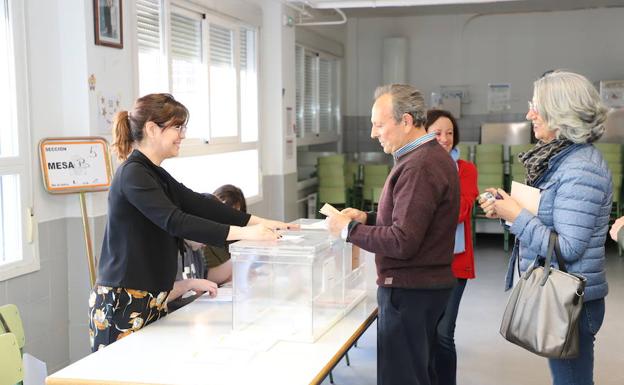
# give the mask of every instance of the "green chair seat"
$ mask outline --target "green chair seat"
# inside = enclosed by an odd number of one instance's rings
[[[476,163],[477,170],[479,174],[503,174],[504,167],[502,163],[478,163],[477,165]]]
[[[608,164],[621,164],[622,162],[622,154],[620,153],[603,153],[603,157]]]
[[[621,144],[617,143],[594,143],[594,146],[604,154],[611,153],[620,153],[622,152],[622,148]]]
[[[333,165],[344,165],[345,163],[345,155],[343,154],[338,154],[334,155],[330,155],[317,158],[317,164],[320,165],[332,164]]]
[[[535,145],[529,144],[523,144],[519,145],[513,145],[509,146],[509,162],[512,164],[519,164],[518,155],[520,153],[525,152],[532,148]]]
[[[474,161],[476,164],[483,163],[503,163],[503,158],[502,153],[482,153],[476,152],[474,156]]]
[[[346,204],[346,192],[345,188],[341,187],[319,187],[318,200],[320,204],[328,203],[333,204]]]
[[[502,154],[503,149],[503,145],[501,144],[477,144],[475,147],[475,152],[478,153],[493,153]]]
[[[471,148],[473,147],[467,144],[461,144],[461,143],[456,146],[460,153],[460,159],[467,161],[472,161],[472,159]]]

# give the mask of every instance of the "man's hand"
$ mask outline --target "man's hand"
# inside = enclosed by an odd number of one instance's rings
[[[335,215],[327,216],[326,220],[328,224],[328,228],[331,234],[339,237],[342,229],[350,223],[352,219],[346,215],[340,214],[333,214]]]
[[[612,226],[609,233],[611,237],[614,241],[617,241],[619,229],[620,230],[624,224],[624,216],[617,219]]]
[[[340,213],[350,218],[351,219],[363,224],[365,224],[367,219],[367,213],[353,208],[345,208],[347,209],[343,209]]]

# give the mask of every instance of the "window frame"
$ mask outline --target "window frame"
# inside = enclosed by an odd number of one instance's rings
[[[29,103],[17,103],[18,100],[29,101],[27,46],[25,16],[25,8],[23,2],[19,0],[0,0],[7,8],[8,15],[9,49],[12,55],[9,53],[10,78],[13,82],[9,86],[8,92],[12,94],[14,102],[12,107],[15,114],[14,120],[18,141],[18,156],[0,158],[0,174],[18,174],[20,183],[21,234],[22,256],[21,260],[0,264],[0,282],[39,270],[40,266],[36,228],[33,207],[34,186],[33,173],[33,163],[30,143],[32,134],[29,116]]]
[[[259,73],[260,54],[259,40],[260,28],[245,22],[210,9],[206,6],[201,6],[185,0],[160,0],[161,40],[161,54],[165,57],[166,67],[163,74],[167,79],[168,90],[165,92],[171,92],[173,79],[172,72],[171,37],[171,14],[174,8],[196,12],[204,15],[202,27],[202,45],[206,61],[208,100],[209,118],[210,120],[210,35],[210,23],[232,29],[234,46],[233,53],[236,77],[236,88],[237,132],[236,136],[211,138],[210,127],[208,131],[208,138],[185,138],[182,143],[178,157],[191,157],[249,150],[256,150],[258,155],[258,187],[259,195],[246,197],[248,204],[256,203],[262,200],[262,168],[261,164],[262,156],[260,146],[262,135],[260,117],[260,90]],[[258,132],[254,141],[243,142],[242,127],[241,95],[240,34],[241,27],[253,31],[255,48],[254,60],[256,73],[256,125]],[[133,56],[135,71],[135,95],[139,96],[139,65],[138,30],[135,24],[133,30],[134,45]],[[136,24],[136,7],[133,20]]]
[[[297,135],[297,139],[303,139],[316,138],[321,136],[336,137],[342,134],[341,119],[342,100],[341,99],[341,68],[343,58],[323,51],[312,48],[297,42],[296,47],[295,66],[304,66],[295,70],[296,78],[295,82],[297,89],[296,94],[300,95],[300,105],[296,107]],[[320,82],[321,60],[327,60],[329,68],[329,82],[328,86],[330,111],[329,115],[330,123],[329,129],[325,130],[321,130]],[[311,125],[311,130],[306,124],[305,104],[306,90],[306,57],[313,57],[313,67],[311,70],[313,78],[312,83],[313,90],[312,95],[313,100],[312,105],[313,115]]]

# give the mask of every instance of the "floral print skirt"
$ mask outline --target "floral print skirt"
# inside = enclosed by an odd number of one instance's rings
[[[163,317],[167,314],[166,300],[168,292],[151,293],[146,291],[123,288],[116,288],[97,285],[92,291],[89,300],[89,329],[91,349],[93,352],[122,338]]]

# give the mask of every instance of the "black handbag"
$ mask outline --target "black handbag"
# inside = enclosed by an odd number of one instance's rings
[[[500,333],[505,339],[534,353],[549,358],[566,359],[578,357],[579,351],[578,320],[583,303],[583,298],[586,279],[582,275],[568,273],[561,255],[557,234],[552,230],[545,259],[537,257],[535,262],[522,276],[512,291],[504,313],[500,329]],[[559,269],[550,265],[554,249]]]

